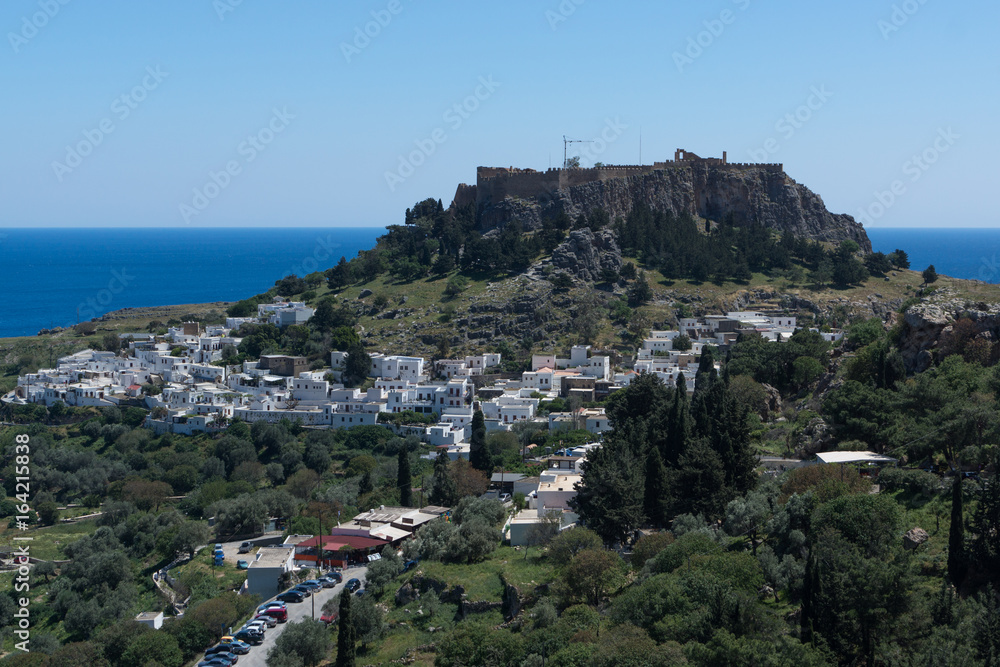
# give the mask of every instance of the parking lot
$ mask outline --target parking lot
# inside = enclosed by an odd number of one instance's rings
[[[347,581],[352,578],[359,578],[364,585],[366,567],[358,566],[342,570],[343,582],[335,587],[318,591],[300,603],[287,603],[288,617],[288,623],[298,622],[308,617],[313,617],[318,621],[322,613],[322,606],[329,600],[337,597]],[[288,624],[280,622],[277,626],[266,631],[263,643],[252,648],[249,654],[240,656],[237,666],[266,667],[266,661],[267,653],[274,644],[277,638]],[[262,602],[274,601],[273,597]],[[336,640],[334,636],[332,640],[335,644]]]

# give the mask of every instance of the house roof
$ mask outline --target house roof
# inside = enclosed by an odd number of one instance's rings
[[[526,476],[522,474],[507,472],[502,473],[493,473],[491,476],[491,482],[515,482],[524,479]]]
[[[894,463],[898,459],[880,455],[870,451],[835,451],[818,453],[817,458],[824,463],[852,463],[856,462],[873,463]]]
[[[329,535],[325,536],[315,536],[296,545],[298,547],[319,547],[321,540],[323,549],[329,551],[335,551],[344,546],[348,546],[353,549],[364,549],[374,547],[380,547],[389,543],[385,540],[351,535]]]

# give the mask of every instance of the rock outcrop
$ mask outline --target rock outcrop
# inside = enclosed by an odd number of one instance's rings
[[[922,544],[929,540],[929,534],[923,529],[919,527],[914,527],[905,533],[903,537],[903,546],[904,550],[915,550]]]
[[[735,224],[760,224],[770,228],[821,241],[837,242],[848,239],[856,241],[864,252],[871,252],[871,244],[862,226],[851,215],[830,213],[820,196],[795,181],[779,169],[749,166],[739,169],[721,167],[700,161],[618,178],[600,179],[556,189],[519,193],[515,181],[484,181],[474,186],[460,185],[455,204],[475,202],[478,225],[483,232],[501,227],[516,218],[528,229],[540,229],[542,219],[564,211],[573,218],[600,207],[613,219],[626,216],[637,203],[676,215],[686,213],[716,220],[731,218]]]
[[[1000,304],[989,304],[984,302],[972,303],[959,298],[949,288],[941,288],[918,303],[909,307],[904,315],[899,346],[907,372],[921,372],[931,366],[937,354],[950,344],[959,345],[953,337],[978,338],[993,344],[1000,339]],[[956,332],[956,322],[962,321],[961,331]]]
[[[579,229],[571,232],[566,240],[554,249],[551,258],[552,266],[582,280],[593,281],[599,280],[603,270],[607,269],[616,273],[622,268],[622,256],[613,232],[607,229],[598,230],[596,234],[589,229]]]

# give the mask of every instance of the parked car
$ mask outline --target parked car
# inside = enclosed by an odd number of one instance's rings
[[[361,584],[360,580],[356,578],[352,578],[346,583],[345,588],[351,592],[355,592],[357,590],[361,588]]]
[[[198,664],[201,665],[207,663],[214,666],[217,665],[224,665],[228,667],[237,663],[238,659],[238,655],[228,652],[221,653],[216,653],[210,656],[206,656],[206,659]]]
[[[230,667],[233,663],[221,658],[217,656],[213,656],[197,663],[197,667]]]
[[[272,628],[276,626],[278,622],[274,617],[266,614],[259,614],[251,620],[264,622],[268,628]]]
[[[321,615],[320,620],[327,625],[334,623],[338,620],[339,616],[339,611],[335,611],[330,612],[326,612]]]
[[[510,502],[512,498],[511,494],[507,493],[502,493],[499,497],[499,501],[504,504],[506,504]]]
[[[248,622],[243,625],[242,629],[249,630],[258,630],[262,633],[266,633],[266,631],[270,626],[265,621],[261,620],[253,620]]]
[[[253,645],[258,645],[263,642],[264,636],[262,632],[255,632],[248,630],[241,630],[233,636],[234,639]]]
[[[242,542],[238,549],[238,554],[245,554],[250,552],[253,546],[252,542]]]
[[[313,580],[308,580],[299,584],[300,587],[304,587],[309,589],[310,591],[315,592],[321,590],[323,587],[320,581],[315,579]]]
[[[259,615],[265,615],[270,616],[280,623],[283,623],[287,621],[288,617],[287,609],[283,607],[269,607],[259,613]]]
[[[342,575],[340,572],[333,570],[327,572],[324,576],[332,579],[338,583],[341,583],[343,580]]]
[[[355,592],[356,596],[360,598],[365,596],[368,592],[364,589],[360,589]]]
[[[300,593],[304,598],[311,596],[312,592],[310,588],[299,585],[290,590]]]
[[[306,597],[302,592],[292,589],[277,596],[277,599],[284,602],[301,603]]]
[[[250,645],[240,641],[234,641],[222,642],[215,646],[206,650],[205,653],[206,657],[212,655],[224,653],[230,653],[239,655],[243,655],[249,653]]]
[[[286,604],[284,602],[277,600],[261,604],[257,609],[258,613],[266,609],[273,607],[286,608]]]
[[[245,570],[249,568],[249,564],[248,561],[242,559],[237,561],[237,568],[241,570]]]
[[[316,580],[321,584],[323,588],[334,588],[338,582],[332,578],[324,576]]]

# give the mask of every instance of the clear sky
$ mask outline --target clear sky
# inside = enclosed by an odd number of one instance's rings
[[[0,226],[380,226],[402,222],[404,209],[429,195],[450,203],[458,182],[474,183],[477,165],[547,168],[562,163],[563,137],[604,140],[582,156],[582,163],[636,164],[645,163],[672,158],[675,148],[742,161],[783,162],[789,175],[819,193],[832,211],[869,216],[866,226],[1000,226],[993,202],[1000,135],[996,119],[1000,92],[999,3],[982,0],[847,0],[820,2],[744,0],[612,2],[597,0],[474,2],[403,0],[169,0],[4,0],[0,5],[0,117],[5,132],[0,157]]]

